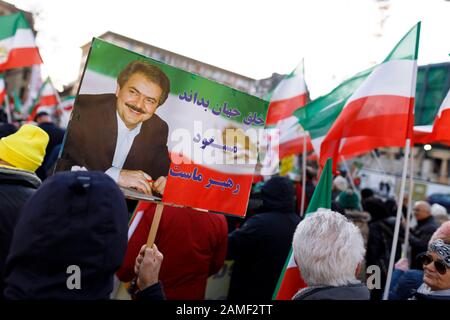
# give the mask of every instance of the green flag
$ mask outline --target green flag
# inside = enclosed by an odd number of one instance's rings
[[[325,166],[323,170],[319,181],[316,187],[308,207],[306,211],[305,217],[321,208],[326,208],[331,209],[332,187],[332,179],[333,181],[332,172],[332,159],[328,158]]]
[[[294,257],[291,249],[285,265],[279,279],[277,286],[273,295],[273,300],[290,300],[300,288],[307,287],[300,275],[299,269],[294,260]],[[332,159],[328,158],[325,165],[318,183],[308,206],[305,217],[321,208],[331,209],[332,187]]]

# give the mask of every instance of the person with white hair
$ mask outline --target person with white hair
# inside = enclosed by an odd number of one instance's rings
[[[431,206],[431,214],[436,222],[439,226],[443,224],[445,222],[449,220],[450,220],[450,218],[445,207],[437,203],[436,203]]]
[[[339,213],[326,209],[320,209],[316,212],[312,213],[299,223],[293,236],[293,251],[295,260],[308,287],[299,290],[292,300],[369,300],[370,296],[368,288],[356,278],[365,254],[363,238],[359,229],[345,217]]]

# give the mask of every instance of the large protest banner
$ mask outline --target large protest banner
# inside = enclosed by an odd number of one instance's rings
[[[241,216],[245,215],[254,171],[257,160],[259,143],[263,138],[268,102],[189,72],[165,64],[94,38],[80,85],[62,154],[57,164],[57,170],[71,170],[75,169],[102,170],[115,179],[122,188],[135,187],[138,199],[147,190],[140,179],[144,172],[149,184],[160,185],[153,192],[153,199],[162,199],[163,203],[187,206]],[[163,98],[166,85],[162,72],[168,80],[170,88],[167,99]],[[153,66],[153,75],[146,76],[147,68],[141,64]]]

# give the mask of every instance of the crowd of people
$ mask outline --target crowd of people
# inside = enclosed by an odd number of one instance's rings
[[[26,124],[17,129],[0,127],[3,136],[0,142],[0,298],[5,299],[112,299],[118,280],[129,283],[128,289],[133,299],[204,300],[208,278],[218,272],[226,260],[234,260],[227,299],[231,301],[264,301],[271,300],[291,248],[302,277],[307,286],[298,290],[292,300],[378,300],[382,297],[387,277],[395,223],[396,201],[380,198],[370,189],[354,190],[349,186],[347,177],[338,175],[334,178],[331,208],[319,210],[303,217],[299,214],[299,193],[292,181],[285,177],[274,176],[252,192],[245,220],[208,212],[200,212],[190,208],[165,206],[154,246],[146,246],[147,237],[157,206],[149,203],[135,214],[129,225],[131,210],[115,181],[101,171],[81,171],[52,173],[65,133],[53,124],[47,113],[36,115],[36,125]],[[450,221],[444,207],[417,200],[413,209],[415,225],[409,232],[409,251],[402,250],[406,214],[405,210],[397,248],[396,262],[389,293],[389,299],[450,299]],[[367,288],[368,266],[379,266],[382,286]],[[310,171],[306,203],[310,200],[314,187],[314,177]]]

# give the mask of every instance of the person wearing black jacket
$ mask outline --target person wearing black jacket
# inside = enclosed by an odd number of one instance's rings
[[[429,241],[434,232],[438,229],[438,225],[431,214],[431,207],[429,203],[425,201],[417,201],[414,205],[413,212],[415,217],[417,221],[417,226],[411,230],[409,237],[409,241],[411,248],[411,268],[416,269],[421,269],[422,265],[420,263],[417,259],[417,256],[422,253],[427,251]]]
[[[127,245],[127,229],[128,216],[125,200],[120,190],[114,181],[102,172],[88,171],[58,173],[46,180],[24,206],[15,230],[5,268],[5,298],[15,300],[37,300],[46,299],[69,300],[108,300],[113,289],[114,274],[121,265]],[[143,252],[143,266],[139,273],[142,285],[138,299],[163,299],[164,295],[160,283],[151,280],[157,278],[162,257],[151,266],[152,259],[145,259],[147,252]],[[150,255],[159,253],[155,250],[150,250]],[[150,277],[145,272],[152,273]]]
[[[294,213],[294,188],[292,182],[284,177],[274,177],[262,187],[263,212],[253,215],[239,228],[230,233],[228,237],[228,248],[227,259],[234,260],[234,264],[230,282],[228,300],[244,300],[267,301],[271,299],[281,272],[290,250],[294,231],[300,220],[299,216]]]
[[[8,254],[13,234],[14,228],[19,218],[20,211],[27,200],[40,185],[41,181],[34,173],[37,167],[41,164],[44,157],[46,146],[48,142],[48,135],[41,129],[36,126],[28,125],[24,125],[15,133],[1,139],[0,142],[0,300],[2,297],[2,293],[4,285],[2,276],[4,269],[5,261]]]

